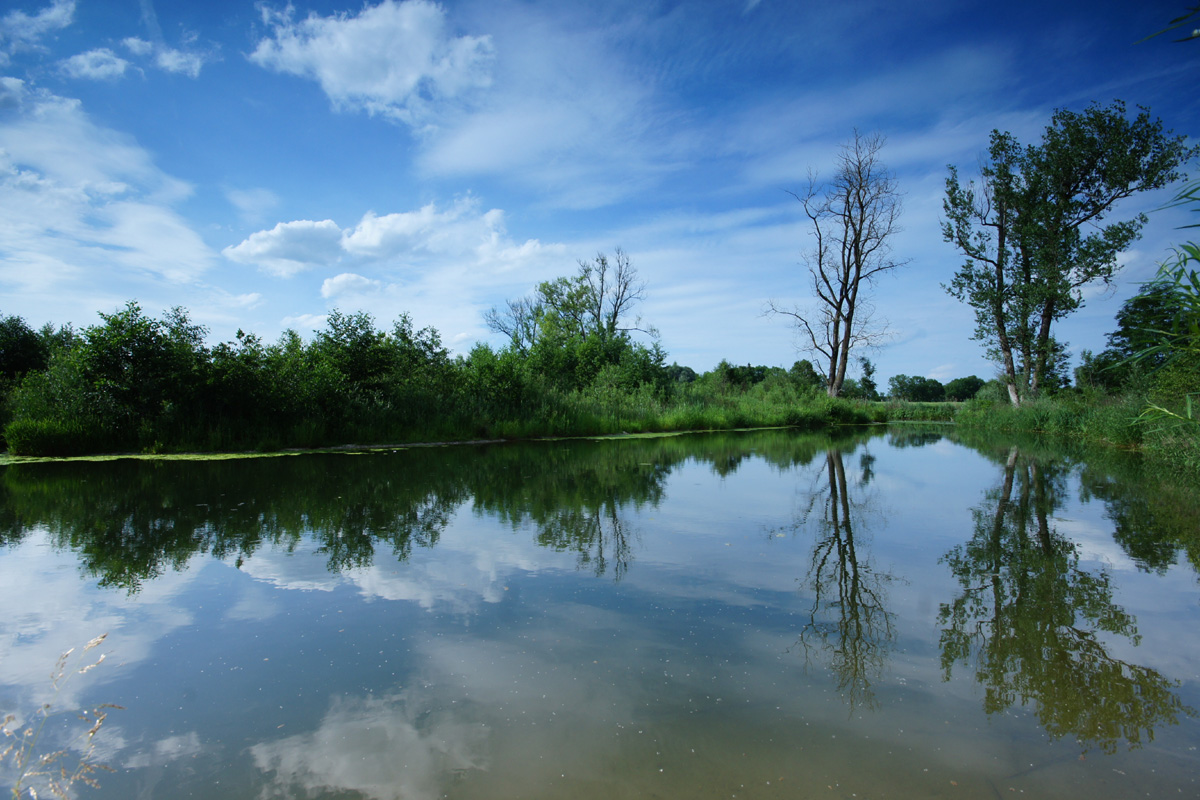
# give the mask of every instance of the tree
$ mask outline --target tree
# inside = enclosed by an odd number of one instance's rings
[[[641,318],[632,316],[633,308],[644,299],[646,283],[640,279],[628,255],[618,247],[611,262],[603,252],[592,261],[580,261],[576,275],[539,283],[533,296],[507,301],[504,311],[494,307],[485,314],[485,321],[489,328],[508,337],[519,352],[527,353],[539,339],[547,335],[568,338],[572,336],[583,338],[593,334],[604,341],[637,331],[655,336],[657,332],[651,327],[641,328]]]
[[[805,359],[794,362],[789,371],[789,375],[796,384],[805,389],[815,389],[824,385],[824,380],[821,375],[817,372],[809,360]]]
[[[918,376],[911,376],[900,374],[889,379],[889,395],[891,399],[915,402],[939,402],[945,398],[945,387],[935,379]]]
[[[876,368],[874,364],[866,357],[861,357],[860,362],[863,375],[860,384],[863,399],[871,401],[878,401],[881,399],[879,394],[877,385],[874,379]]]
[[[878,156],[886,140],[880,135],[861,136],[856,130],[852,141],[843,146],[837,158],[837,171],[829,184],[819,184],[811,172],[808,190],[803,196],[792,194],[800,201],[811,226],[815,247],[804,256],[817,302],[815,310],[783,308],[771,300],[767,312],[790,317],[800,332],[801,348],[826,363],[825,384],[829,397],[840,395],[853,349],[878,343],[885,332],[873,323],[865,289],[878,275],[904,264],[891,258],[891,238],[900,231],[897,224],[902,206],[894,178]]]
[[[49,357],[49,349],[44,340],[19,316],[10,315],[5,317],[0,317],[0,388],[7,383],[14,382],[28,372],[45,370]]]
[[[1010,401],[1015,404],[1038,395],[1064,346],[1052,337],[1053,323],[1083,306],[1083,287],[1109,284],[1118,267],[1117,256],[1140,235],[1146,216],[1100,225],[1119,201],[1137,193],[1163,187],[1179,178],[1178,166],[1198,152],[1185,146],[1183,136],[1170,136],[1144,109],[1132,121],[1126,118],[1125,105],[1118,100],[1108,107],[1092,106],[1080,113],[1059,109],[1054,115],[1039,144],[1022,147],[1011,134],[993,130],[987,161],[980,169],[980,185],[962,183],[953,165],[946,183],[944,238],[967,258],[946,289],[951,295],[973,306],[976,312],[976,338],[987,343],[990,355],[1000,362]]]
[[[965,401],[974,397],[986,382],[974,375],[953,379],[945,385],[945,398],[952,401]]]
[[[644,333],[657,340],[657,330],[643,324],[633,309],[644,297],[646,285],[639,277],[627,254],[618,248],[612,260],[601,252],[593,261],[581,261],[575,275],[540,283],[532,296],[508,301],[505,310],[493,308],[484,316],[488,327],[509,337],[511,349],[523,359],[532,372],[546,377],[564,388],[581,388],[592,383],[605,367],[619,366],[621,385],[635,385],[652,373],[655,384],[666,381],[661,374],[665,354],[656,340],[648,347],[634,343],[631,337],[634,332]]]

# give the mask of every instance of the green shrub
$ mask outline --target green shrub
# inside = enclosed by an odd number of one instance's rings
[[[102,433],[86,427],[82,422],[75,420],[41,419],[20,418],[9,423],[3,431],[11,454],[18,455],[63,457],[90,453],[102,449],[107,438]]]

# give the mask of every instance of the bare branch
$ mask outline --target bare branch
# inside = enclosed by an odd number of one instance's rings
[[[901,211],[900,193],[893,177],[878,157],[885,140],[879,133],[863,137],[856,129],[853,140],[843,146],[837,158],[837,170],[829,183],[821,184],[811,170],[805,194],[788,192],[799,201],[810,224],[814,246],[804,254],[803,262],[809,272],[812,294],[817,302],[814,310],[787,309],[770,301],[766,313],[788,316],[801,335],[801,349],[827,360],[826,384],[829,395],[839,395],[854,348],[878,343],[885,334],[866,311],[867,288],[879,274],[901,267],[907,262],[891,259],[891,240],[900,230],[898,222]]]

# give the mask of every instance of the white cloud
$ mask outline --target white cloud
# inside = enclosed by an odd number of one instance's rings
[[[284,317],[281,321],[282,325],[286,328],[314,331],[324,327],[328,315],[320,314],[302,314]]]
[[[0,63],[6,63],[7,54],[23,48],[36,48],[39,44],[38,40],[46,34],[70,26],[76,6],[74,0],[54,0],[51,4],[32,16],[21,10],[13,10],[0,19],[0,45],[4,45],[4,53],[0,55]]]
[[[279,197],[273,192],[264,188],[255,188],[251,189],[226,189],[226,196],[229,201],[240,213],[243,219],[253,222],[261,222],[279,203]]]
[[[331,220],[316,221],[301,220],[277,224],[272,230],[256,232],[238,245],[225,248],[222,252],[228,258],[239,263],[256,265],[268,273],[285,278],[317,266],[325,266],[336,262],[341,253],[341,229]]]
[[[154,46],[151,42],[135,37],[128,37],[121,42],[129,51],[135,55],[144,56],[150,55],[154,50]]]
[[[480,215],[477,202],[469,197],[458,201],[445,211],[439,211],[435,204],[430,203],[416,211],[390,214],[380,217],[369,211],[359,223],[344,235],[343,246],[347,252],[377,259],[404,257],[411,259],[422,253],[467,255],[473,253],[485,259],[505,237],[503,212],[495,208]]]
[[[489,85],[492,48],[490,37],[450,36],[446,31],[445,11],[438,5],[424,0],[384,0],[379,5],[365,7],[357,16],[344,13],[323,17],[314,14],[295,22],[291,5],[281,12],[263,6],[263,21],[272,28],[272,36],[261,40],[249,58],[261,67],[316,80],[337,109],[361,110],[417,125],[425,123],[430,102],[441,102]]]
[[[336,698],[317,730],[251,746],[250,751],[257,768],[273,774],[272,788],[282,795],[291,795],[293,788],[310,797],[325,789],[354,792],[372,800],[428,800],[443,796],[445,776],[486,768],[485,749],[489,731],[470,718],[460,718],[454,712],[434,707],[429,700],[417,696],[411,689],[393,695]]]
[[[172,73],[183,74],[193,78],[198,78],[204,64],[216,57],[210,53],[205,53],[186,47],[195,44],[195,36],[186,36],[183,49],[170,47],[164,41],[156,20],[152,17],[153,8],[147,5],[151,12],[151,17],[147,19],[147,24],[151,31],[153,42],[136,37],[128,37],[122,40],[122,45],[132,54],[143,58],[153,56],[152,63],[159,68]]]
[[[146,276],[166,286],[192,285],[213,263],[213,253],[173,206],[191,193],[191,186],[157,169],[148,153],[126,135],[94,124],[75,100],[28,88],[21,80],[0,77],[0,219],[0,292],[24,291],[28,317],[86,319],[96,310],[111,308],[134,294],[146,299]]]
[[[278,277],[290,277],[309,268],[331,266],[346,257],[377,267],[449,266],[450,262],[500,273],[550,252],[557,255],[562,248],[544,246],[535,238],[518,244],[508,237],[502,211],[496,208],[482,213],[474,198],[463,198],[442,211],[433,202],[417,210],[380,216],[368,211],[357,225],[343,231],[331,220],[316,222],[305,220],[278,223],[273,229],[256,232],[240,243],[226,248],[222,253],[237,263],[253,264]],[[328,298],[348,288],[348,273],[326,281],[322,294]]]
[[[352,273],[343,273],[331,278],[324,280],[321,289],[321,296],[325,298],[330,299],[345,295],[361,294],[377,291],[384,287],[382,282]]]
[[[197,78],[206,59],[201,54],[193,52],[187,52],[163,46],[158,52],[155,58],[155,63],[161,68],[169,72],[183,74],[193,78]]]
[[[107,48],[100,48],[73,56],[62,63],[62,71],[70,77],[97,80],[109,80],[122,77],[130,63],[119,57]]]

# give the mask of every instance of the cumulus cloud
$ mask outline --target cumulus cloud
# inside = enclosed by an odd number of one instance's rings
[[[289,277],[317,266],[326,266],[336,262],[341,252],[341,229],[331,220],[316,221],[300,220],[277,224],[273,229],[256,232],[238,245],[225,248],[222,252],[229,259],[239,263],[256,265],[268,273],[281,277]]]
[[[315,267],[327,267],[347,258],[366,264],[401,266],[440,265],[450,260],[500,271],[542,254],[545,248],[536,238],[518,244],[508,236],[502,210],[493,209],[483,212],[474,198],[463,198],[443,210],[432,203],[414,211],[394,213],[380,216],[368,211],[356,225],[342,231],[332,219],[316,222],[305,220],[278,223],[273,229],[256,232],[239,244],[225,248],[224,255],[235,262],[255,265],[277,277],[288,277]],[[348,291],[380,287],[360,283],[368,279],[352,273],[345,273],[326,281],[321,293],[327,298]]]
[[[316,80],[336,108],[367,111],[411,124],[424,124],[431,103],[462,97],[472,90],[488,86],[493,51],[490,36],[449,36],[443,8],[426,0],[385,0],[377,5],[364,7],[358,15],[341,13],[322,18],[314,13],[297,22],[291,6],[279,11],[263,6],[263,20],[271,29],[271,36],[260,40],[249,59],[266,69]]]
[[[352,273],[343,273],[331,278],[324,280],[321,289],[321,296],[327,299],[335,298],[344,295],[360,294],[377,291],[383,287],[382,282]]]
[[[62,72],[70,77],[94,80],[111,80],[123,76],[130,63],[119,57],[108,48],[100,48],[76,55],[64,61],[61,66]]]

